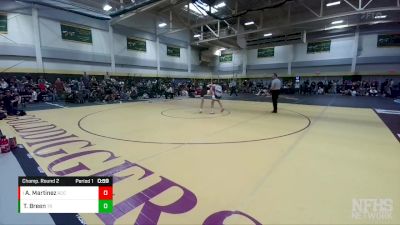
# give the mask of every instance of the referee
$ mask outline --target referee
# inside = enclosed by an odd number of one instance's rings
[[[281,82],[278,78],[278,75],[275,73],[274,73],[272,78],[273,78],[271,83],[270,92],[272,96],[273,105],[274,111],[273,109],[272,113],[277,113],[277,109],[278,99],[280,92],[281,86]]]

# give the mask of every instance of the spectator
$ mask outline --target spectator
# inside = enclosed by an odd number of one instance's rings
[[[322,86],[319,86],[317,93],[319,95],[323,95],[324,94],[324,90]]]
[[[0,82],[0,87],[2,90],[6,90],[8,87],[9,86],[7,82],[3,79],[1,79]]]
[[[31,98],[31,102],[37,102],[38,100],[38,95],[36,91],[34,90],[36,89],[32,89],[31,91],[31,95],[32,97]]]
[[[2,100],[3,102],[3,107],[9,116],[10,115],[16,115],[15,103],[19,102],[18,101],[18,99],[17,99],[12,95],[10,90],[7,90],[5,95]]]
[[[171,99],[175,98],[174,97],[174,92],[171,84],[166,91],[165,96],[166,99],[170,98]]]
[[[58,98],[62,98],[62,97],[64,93],[64,82],[60,80],[62,79],[58,78],[57,79],[54,84],[55,90],[54,88],[55,92],[55,93],[57,97]]]
[[[378,92],[375,88],[376,87],[372,87],[369,92],[369,95],[372,96],[377,96]]]
[[[335,80],[332,85],[332,92],[333,94],[337,94],[337,83]]]

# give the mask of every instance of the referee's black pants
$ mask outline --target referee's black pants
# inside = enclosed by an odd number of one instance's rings
[[[280,92],[280,90],[271,90],[272,99],[274,111],[273,109],[273,113],[274,112],[276,113],[277,111],[278,99]]]

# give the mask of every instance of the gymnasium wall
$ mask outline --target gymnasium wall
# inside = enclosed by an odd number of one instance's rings
[[[116,64],[120,67],[123,65],[139,66],[148,67],[152,69],[156,69],[156,63],[155,59],[156,51],[156,45],[155,41],[144,39],[146,41],[146,45],[147,51],[145,52],[138,51],[128,50],[126,44],[126,36],[118,33],[114,33],[114,46],[116,58]]]
[[[33,34],[33,29],[31,20],[31,16],[27,15],[19,14],[13,14],[8,14],[8,18],[10,18],[8,22],[8,34],[0,34],[0,71],[4,71],[8,68],[12,68],[15,64],[19,68],[36,68],[36,64],[34,44],[33,38],[25,38]],[[25,29],[19,29],[19,27],[23,27]]]
[[[219,61],[219,57],[215,57],[213,65],[214,66],[213,73],[216,76],[221,78],[226,77],[232,77],[242,73],[243,69],[242,65],[244,58],[243,59],[243,54],[247,54],[245,52],[241,51],[225,51],[224,54],[232,54],[233,58],[232,57],[232,62],[221,62]]]
[[[199,60],[199,50],[192,46],[190,56],[188,50],[188,38],[192,35],[187,31],[179,32],[160,36],[160,67],[161,71],[157,72],[157,56],[156,37],[154,33],[156,22],[151,20],[155,17],[149,16],[142,30],[128,27],[128,20],[114,27],[113,41],[113,48],[116,66],[115,75],[136,76],[199,77],[208,77],[213,76],[222,78],[243,77],[243,61],[247,61],[246,72],[246,77],[269,77],[274,71],[283,76],[333,76],[352,75],[351,71],[354,37],[348,37],[332,39],[331,50],[325,53],[307,54],[307,44],[299,44],[275,47],[275,56],[268,58],[257,58],[257,49],[238,51],[224,52],[233,54],[233,61],[220,63],[217,56],[210,67],[203,66]],[[102,74],[111,73],[111,48],[107,21],[98,20],[46,7],[38,7],[41,45],[44,73],[58,73],[81,74],[85,72],[92,74]],[[34,34],[31,14],[32,10],[28,7],[21,7],[20,3],[9,0],[0,0],[0,10],[8,11],[8,34],[0,34],[0,71],[9,72],[42,72],[36,63]],[[357,64],[355,74],[366,75],[400,75],[400,48],[376,48],[377,34],[360,34],[357,55]],[[86,44],[62,40],[61,36],[60,23],[71,23],[91,27],[93,40],[93,44]],[[136,37],[146,40],[147,51],[143,52],[127,50],[126,45],[126,37]],[[171,57],[166,54],[167,45],[180,47],[180,57]],[[190,63],[191,73],[188,73],[188,63]],[[287,70],[290,64],[292,73]]]
[[[93,74],[102,74],[111,73],[111,47],[107,21],[101,21],[50,8],[38,6],[41,51],[43,59],[43,73],[62,73],[81,74],[85,72]],[[134,76],[156,76],[160,75],[167,76],[188,77],[188,63],[191,63],[192,74],[199,76],[209,73],[209,68],[200,67],[199,56],[199,51],[193,47],[189,58],[188,43],[176,38],[160,36],[160,65],[161,71],[157,72],[156,36],[150,32],[132,29],[120,25],[114,28],[113,43],[116,66],[114,74]],[[31,10],[26,10],[21,13],[13,13],[14,9],[7,12],[8,20],[8,33],[0,35],[0,71],[9,72],[42,72],[40,68],[36,63],[35,52],[35,43]],[[91,28],[93,43],[89,44],[63,40],[61,36],[60,23],[67,23],[77,24]],[[147,51],[143,52],[127,50],[126,37],[134,37],[144,39],[146,43]],[[176,47],[180,47],[180,57],[171,57],[166,54],[167,44]],[[13,2],[7,0],[0,2],[0,9],[4,8],[5,2],[9,6]],[[180,37],[176,35],[172,37]]]
[[[377,39],[378,35],[374,34],[368,34],[360,36],[360,42],[358,54],[357,65],[357,71],[362,74],[373,75],[378,73],[382,73],[391,75],[396,74],[400,74],[400,48],[389,47],[381,48],[376,47]]]
[[[276,46],[274,57],[262,58],[257,58],[257,49],[252,49],[247,51],[247,77],[254,77],[270,76],[274,71],[283,76],[321,76],[352,75],[351,68],[353,55],[354,37],[331,39],[331,50],[328,52],[311,54],[307,54],[307,44],[298,44],[286,46]],[[365,75],[400,75],[400,48],[377,48],[377,38],[378,34],[361,34],[360,36],[357,54],[356,74]],[[226,71],[232,63],[219,63],[217,59],[215,62],[215,71]],[[233,58],[242,58],[241,52],[233,52]],[[290,62],[291,64],[291,75],[288,74],[288,68]],[[236,67],[231,72],[235,72],[240,65],[233,63]]]

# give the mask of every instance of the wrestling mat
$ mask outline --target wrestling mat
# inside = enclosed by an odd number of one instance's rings
[[[47,176],[69,176],[114,175],[114,212],[110,214],[80,214],[81,219],[90,224],[284,224],[400,224],[400,143],[372,109],[362,109],[301,105],[280,104],[279,114],[271,114],[271,103],[235,101],[222,101],[227,111],[209,115],[210,102],[206,100],[204,113],[198,113],[199,99],[116,104],[29,112],[27,116],[0,122],[1,126],[9,136],[15,135]],[[377,204],[361,205],[369,201]]]

